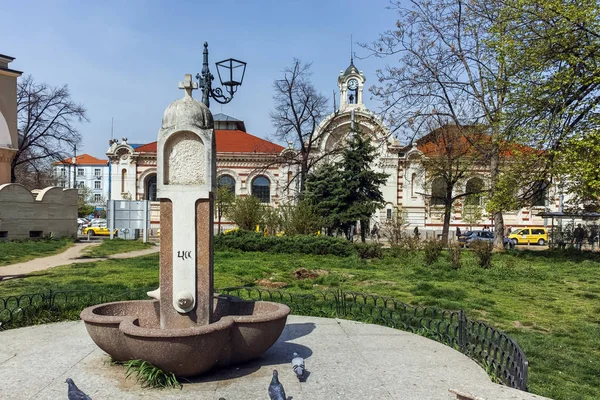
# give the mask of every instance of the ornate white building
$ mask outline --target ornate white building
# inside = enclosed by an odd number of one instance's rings
[[[388,174],[388,179],[382,190],[386,205],[372,216],[372,222],[381,222],[392,217],[399,210],[403,213],[412,227],[416,226],[430,232],[440,232],[443,224],[443,207],[433,201],[428,193],[427,177],[422,173],[421,161],[425,155],[424,148],[427,143],[420,141],[411,146],[403,146],[391,136],[390,130],[376,114],[367,109],[363,102],[363,94],[366,78],[351,61],[347,69],[340,72],[337,81],[340,93],[339,108],[320,123],[314,135],[317,139],[311,153],[314,157],[323,157],[323,162],[333,161],[338,155],[330,150],[343,146],[345,139],[352,129],[370,137],[379,153],[373,169]],[[217,178],[219,185],[229,185],[238,196],[255,195],[263,202],[274,206],[295,198],[295,178],[298,171],[281,161],[294,154],[294,148],[286,148],[247,133],[244,122],[223,114],[214,114],[217,155]],[[118,199],[156,200],[156,142],[140,145],[129,144],[125,138],[121,141],[111,141],[107,154],[109,161],[109,198]],[[506,214],[505,224],[512,227],[544,225],[544,220],[535,215],[540,211],[546,210],[555,211],[558,207],[558,195],[551,190],[546,201],[534,207]],[[454,205],[451,223],[452,227],[482,227],[494,223],[485,212],[479,221],[466,223],[463,219],[463,206],[458,202]],[[487,181],[485,170],[473,172],[456,190],[464,191],[468,185]],[[151,218],[156,222],[159,216],[155,210]]]

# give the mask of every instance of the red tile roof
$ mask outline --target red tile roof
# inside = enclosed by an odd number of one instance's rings
[[[278,153],[285,149],[284,147],[239,130],[215,130],[216,140],[216,152],[241,153]],[[134,150],[137,152],[157,152],[157,142],[153,142],[138,147]]]
[[[157,142],[153,142],[139,146],[135,148],[135,152],[156,152],[157,150]]]
[[[235,153],[239,152],[244,153],[279,153],[285,148],[279,145],[239,130],[215,130],[216,140],[216,148],[217,152],[228,152]]]
[[[76,165],[107,165],[108,160],[99,159],[92,156],[88,154],[81,154],[76,157]],[[65,159],[54,163],[55,165],[64,164],[72,164],[72,156]]]

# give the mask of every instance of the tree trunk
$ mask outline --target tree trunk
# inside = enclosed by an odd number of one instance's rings
[[[222,233],[221,232],[221,224],[222,212],[219,207],[217,212],[218,218],[218,234]]]
[[[360,226],[361,242],[364,243],[366,242],[366,235],[368,220],[361,220],[360,222]]]
[[[500,165],[500,160],[499,147],[497,143],[494,143],[492,147],[492,151],[490,163],[490,174],[491,186],[490,194],[493,199],[495,193],[495,188],[499,179]],[[504,227],[503,214],[502,210],[493,210],[492,214],[494,221],[494,229],[495,233],[494,242],[494,247],[496,251],[504,251]]]
[[[16,183],[16,170],[18,154],[20,154],[17,152],[11,162],[11,183]]]
[[[442,243],[443,247],[448,245],[448,240],[450,224],[452,208],[452,202],[447,199],[444,210],[444,218],[442,236],[441,241],[442,239]]]
[[[300,189],[299,198],[302,199],[304,194],[306,181],[308,172],[308,153],[304,151],[302,153],[301,167],[300,174]]]

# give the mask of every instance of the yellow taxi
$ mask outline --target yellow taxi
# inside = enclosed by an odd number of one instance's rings
[[[548,241],[548,233],[546,228],[530,227],[524,227],[510,233],[508,237],[515,245],[526,244],[534,244],[545,245]]]
[[[93,236],[109,236],[110,232],[107,226],[105,225],[99,225],[95,226],[91,226],[84,229],[83,232],[84,235]],[[115,229],[114,233],[116,236],[117,232],[117,229]]]

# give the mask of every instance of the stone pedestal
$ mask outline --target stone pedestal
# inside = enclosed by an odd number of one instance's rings
[[[210,324],[212,317],[212,295],[207,296],[208,293],[212,293],[214,285],[212,264],[213,266],[213,237],[211,220],[213,220],[214,200],[212,194],[209,199],[197,201],[196,206],[195,224],[196,248],[196,305],[189,313],[179,313],[173,307],[171,301],[161,301],[160,306],[160,321],[161,327],[182,328]],[[161,248],[160,267],[160,299],[173,299],[173,227],[172,220],[173,205],[170,200],[160,200],[161,222],[161,233],[160,244]],[[190,215],[190,220],[194,217]]]

